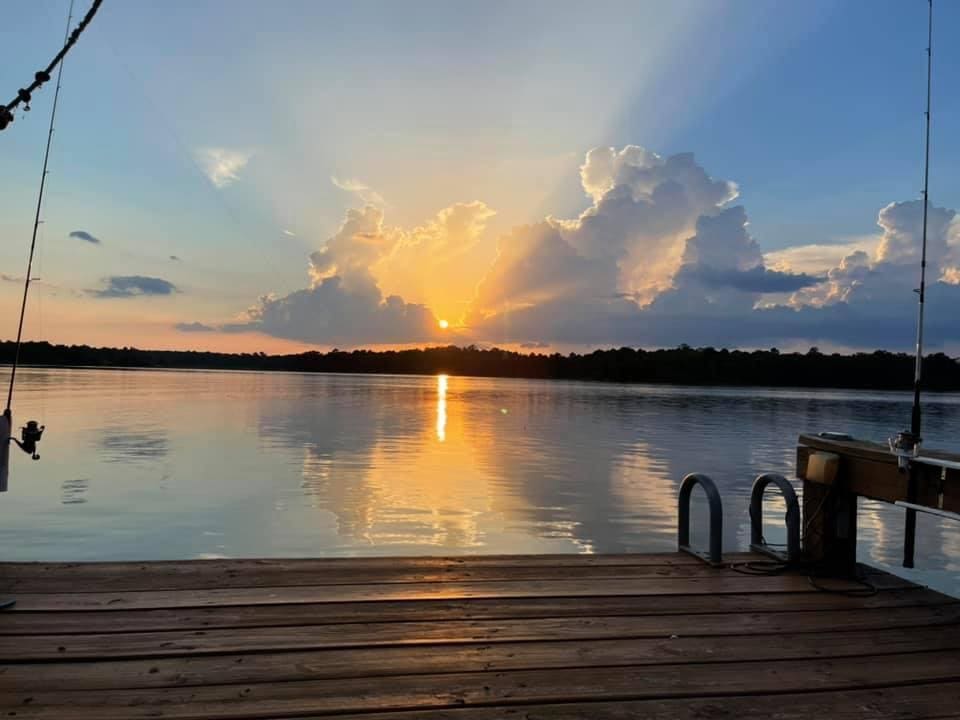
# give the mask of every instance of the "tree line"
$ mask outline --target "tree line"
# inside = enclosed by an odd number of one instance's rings
[[[434,374],[643,383],[884,389],[909,389],[912,385],[914,359],[911,355],[880,350],[850,354],[822,353],[815,347],[804,353],[788,353],[773,349],[748,351],[681,346],[673,349],[646,350],[626,347],[582,353],[522,353],[496,348],[446,346],[397,350],[338,350],[281,355],[192,351],[146,350],[131,348],[97,348],[84,345],[56,345],[45,342],[28,342],[21,349],[22,364],[52,366],[207,369],[398,374]],[[960,361],[938,352],[924,359],[924,386],[933,391],[960,391]],[[0,364],[13,362],[14,342],[0,342]]]

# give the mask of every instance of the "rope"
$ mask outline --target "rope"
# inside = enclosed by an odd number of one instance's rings
[[[761,576],[775,576],[790,571],[797,571],[805,573],[811,587],[821,592],[852,597],[869,597],[877,593],[877,588],[868,580],[859,574],[851,578],[838,578],[854,583],[859,587],[851,588],[833,588],[823,585],[820,580],[831,579],[829,574],[823,575],[819,573],[825,569],[817,564],[806,561],[761,560],[728,564],[727,568],[742,575]],[[831,485],[802,527],[802,536],[806,537],[810,526],[823,510],[827,502],[833,497],[835,485]],[[760,524],[760,518],[756,517],[751,506],[748,513],[753,524]],[[782,547],[782,544],[768,543],[761,533],[761,542],[768,547]]]
[[[858,574],[851,578],[845,577],[832,577],[828,574],[820,574],[821,568],[815,564],[802,561],[793,563],[773,560],[769,561],[753,561],[727,565],[729,569],[740,574],[756,576],[770,576],[779,575],[789,571],[799,571],[805,573],[811,587],[821,592],[849,597],[870,597],[878,593],[878,588],[862,575]],[[859,587],[835,588],[823,585],[820,581],[830,579],[854,583]]]
[[[57,83],[54,95],[44,156],[43,168],[38,195],[36,210],[26,275],[24,279],[24,285],[13,364],[11,370],[5,414],[10,415],[16,373],[19,362],[25,313],[32,272],[33,263],[47,174],[55,120],[64,64],[60,63],[57,73]],[[74,0],[70,0],[64,48],[54,62],[59,62],[79,35],[80,31],[90,19],[102,0],[97,0],[81,24],[66,41],[73,15]]]
[[[75,44],[81,35],[98,11],[103,0],[94,0],[87,13],[74,31],[70,34],[68,25],[63,46],[46,68],[35,73],[33,82],[25,88],[20,88],[12,101],[4,106],[0,106],[0,131],[6,128],[14,119],[12,111],[22,102],[26,110],[29,110],[29,104],[33,93],[51,79],[51,73],[63,60],[68,52]],[[72,9],[74,0],[71,0],[70,17],[72,21]],[[59,88],[59,71],[58,73],[58,90]]]

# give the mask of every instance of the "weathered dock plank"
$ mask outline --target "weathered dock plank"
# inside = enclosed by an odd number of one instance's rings
[[[310,603],[136,610],[112,610],[108,612],[72,611],[21,611],[6,614],[0,624],[0,634],[70,634],[136,632],[193,629],[278,627],[373,622],[504,619],[584,616],[584,600],[579,597],[533,597],[529,598],[486,598],[451,600],[403,600],[399,601]],[[592,617],[724,613],[747,613],[821,611],[825,610],[856,611],[875,608],[930,607],[958,604],[959,600],[928,589],[910,587],[880,593],[867,597],[850,597],[839,594],[807,593],[790,595],[788,607],[782,594],[770,593],[713,595],[671,595],[668,602],[656,595],[590,597],[589,612]]]
[[[449,582],[373,583],[321,585],[282,585],[278,586],[175,590],[139,590],[107,592],[17,593],[18,608],[22,610],[49,611],[172,608],[239,605],[443,599],[626,596],[649,595],[713,595],[750,592],[781,593],[819,592],[805,577],[793,575],[750,576],[722,570],[705,576],[689,577],[599,578],[595,579],[566,578],[553,580]],[[874,581],[886,588],[901,588],[909,586],[909,582],[892,576],[877,575]],[[836,581],[831,585],[839,590],[856,590],[856,582]]]
[[[475,705],[513,705],[611,699],[632,700],[881,688],[936,681],[951,682],[959,679],[960,650],[927,652],[824,660],[791,660],[705,664],[684,673],[684,667],[671,664],[618,667],[587,667],[467,673],[450,673],[272,683],[227,684],[195,687],[91,691],[41,691],[0,696],[0,702],[23,700],[16,717],[109,720],[117,718],[172,718],[194,720],[211,717],[256,718],[314,713],[361,712]]]
[[[831,582],[834,592],[821,592],[798,572],[756,577],[701,564],[687,555],[378,559],[65,564],[0,564],[0,581],[16,589],[17,608],[0,614],[0,715],[19,718],[178,718],[182,720],[301,717],[382,720],[590,719],[727,717],[944,718],[960,714],[960,601],[876,571],[865,572],[878,591],[870,596],[843,594],[863,587],[853,582]]]
[[[369,584],[382,585],[419,583],[516,582],[569,579],[569,563],[517,565],[469,565],[445,562],[428,563],[419,560],[389,564],[344,562],[344,568],[328,564],[318,565],[310,561],[283,562],[280,568],[262,563],[244,563],[237,569],[221,562],[211,561],[212,567],[193,568],[187,563],[165,563],[153,571],[149,565],[124,563],[90,568],[80,566],[0,568],[0,592],[36,593],[198,590],[232,588],[263,588]],[[667,560],[630,563],[596,563],[577,568],[577,579],[683,578],[712,576],[714,570],[688,555],[689,561]]]
[[[846,632],[839,639],[831,632],[768,635],[759,640],[754,635],[697,636],[508,642],[494,642],[331,649],[319,654],[314,651],[265,652],[183,657],[154,657],[132,660],[103,660],[96,662],[59,662],[44,666],[42,674],[31,664],[0,664],[0,693],[55,688],[62,690],[121,689],[194,686],[403,675],[420,675],[454,672],[490,672],[525,669],[612,666],[705,663],[853,657],[938,650],[960,650],[960,625],[947,627],[891,628]]]
[[[756,637],[787,632],[820,632],[832,630],[939,627],[946,631],[957,632],[960,621],[960,604],[938,608],[899,608],[864,610],[858,613],[797,613],[677,615],[658,617],[594,617],[530,618],[519,620],[451,620],[435,622],[384,622],[292,627],[248,628],[241,632],[231,629],[99,634],[0,636],[0,661],[151,657],[305,649],[320,650],[340,648],[428,644],[437,645],[458,643],[617,638],[661,638],[674,636],[721,636],[748,634]]]
[[[436,720],[701,720],[714,718],[800,720],[822,717],[832,720],[858,720],[862,718],[877,720],[931,719],[954,720],[960,716],[945,709],[956,705],[960,698],[960,682],[869,690],[825,692],[763,696],[729,697],[711,697],[692,699],[546,704],[531,706],[464,708],[378,713],[374,715],[337,715],[338,720]],[[319,716],[309,716],[303,720],[319,720]]]

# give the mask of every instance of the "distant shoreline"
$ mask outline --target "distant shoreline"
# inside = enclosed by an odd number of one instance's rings
[[[71,369],[91,368],[129,370],[136,369],[272,371],[399,375],[427,375],[446,374],[462,376],[708,386],[904,390],[912,388],[913,356],[885,351],[849,354],[824,354],[813,348],[805,353],[782,353],[775,349],[750,351],[686,347],[656,350],[624,348],[562,355],[524,354],[506,350],[448,346],[406,350],[309,352],[286,355],[267,355],[263,353],[221,353],[55,345],[44,342],[24,343],[21,354],[22,365]],[[924,359],[925,388],[932,391],[960,391],[960,361],[938,352]],[[0,364],[10,365],[13,358],[14,342],[0,342]]]
[[[131,372],[210,373],[248,373],[288,375],[318,375],[395,378],[415,377],[420,378],[435,378],[439,375],[468,379],[512,380],[521,381],[539,381],[553,383],[595,383],[599,385],[631,385],[653,387],[661,386],[671,388],[748,390],[807,391],[832,391],[905,393],[905,401],[910,399],[913,387],[866,387],[822,386],[786,384],[748,384],[603,380],[587,378],[570,378],[482,375],[448,372],[371,372],[244,369],[236,369],[209,367],[164,367],[132,366],[31,364],[21,363],[20,370],[81,370]],[[960,393],[960,389],[925,388],[924,392],[929,395],[952,394]],[[0,371],[10,367],[10,363],[0,363]]]

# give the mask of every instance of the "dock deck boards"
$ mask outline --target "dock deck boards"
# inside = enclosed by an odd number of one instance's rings
[[[878,592],[867,597],[819,591],[800,573],[757,577],[709,567],[687,555],[655,555],[191,561],[131,563],[0,563],[0,596],[16,597],[18,606],[0,614],[0,716],[20,718],[181,718],[339,718],[343,720],[541,720],[622,720],[626,718],[960,718],[960,601],[875,570],[868,573]],[[859,587],[832,582],[834,589]]]

